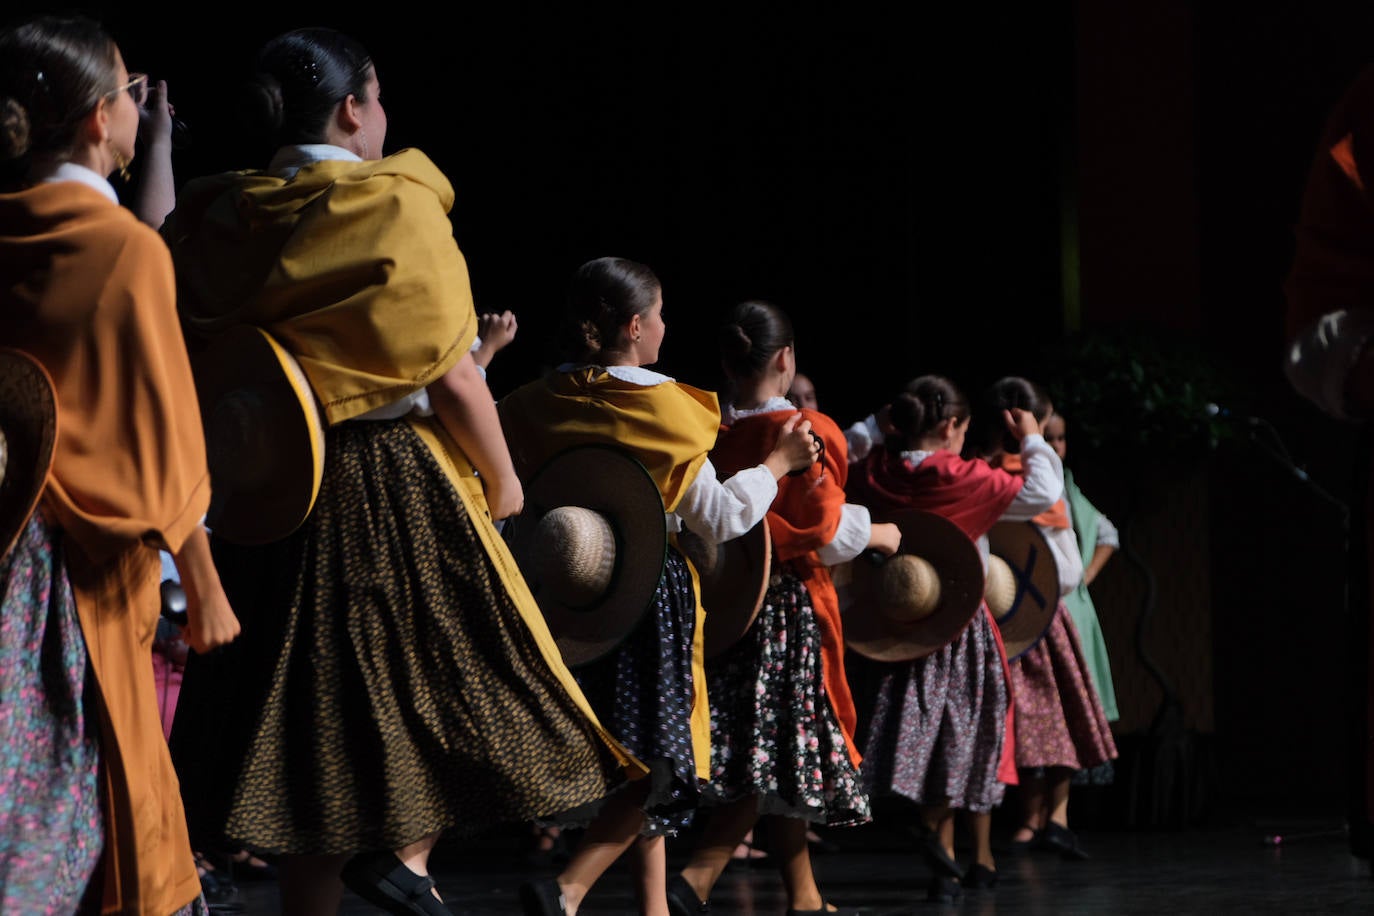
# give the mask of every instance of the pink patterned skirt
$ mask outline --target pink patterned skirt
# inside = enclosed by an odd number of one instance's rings
[[[1016,734],[1015,753],[1017,766],[1021,768],[1065,767],[1077,770],[1094,767],[1117,757],[1117,750],[1103,709],[1093,686],[1073,623],[1065,605],[1061,602],[1044,637],[1030,649],[1010,663]]]

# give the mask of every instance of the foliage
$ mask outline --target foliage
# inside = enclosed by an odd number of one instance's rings
[[[1090,451],[1119,465],[1135,467],[1147,464],[1157,471],[1190,468],[1202,464],[1221,439],[1232,434],[1235,427],[1216,406],[1233,403],[1234,387],[1218,363],[1197,343],[1157,330],[1124,329],[1113,331],[1084,332],[1067,339],[1052,354],[1044,378],[1056,408],[1072,425],[1071,435],[1075,451]]]

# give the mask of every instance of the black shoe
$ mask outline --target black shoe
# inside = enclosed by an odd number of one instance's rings
[[[1074,832],[1065,826],[1050,822],[1041,833],[1041,845],[1045,848],[1059,852],[1064,859],[1073,860],[1085,860],[1090,858],[1088,854],[1081,846]]]
[[[955,878],[947,875],[938,874],[933,876],[927,892],[927,899],[933,902],[951,904],[957,902],[962,895],[959,883]]]
[[[828,908],[829,904],[823,904],[822,908],[815,910],[798,910],[789,908],[786,912],[786,916],[862,916],[864,911],[858,908],[840,907],[833,909]]]
[[[523,916],[565,916],[566,910],[565,898],[556,880],[548,878],[522,884],[519,891]]]
[[[401,916],[452,916],[452,912],[432,893],[435,886],[434,878],[413,872],[390,850],[357,854],[344,865],[341,875],[344,885],[359,896],[387,912]]]
[[[1031,830],[1031,838],[1024,840],[1011,840],[1007,846],[1007,851],[1012,855],[1022,855],[1042,847],[1043,843],[1043,831],[1038,831],[1026,826],[1021,829]]]
[[[925,856],[937,873],[951,877],[957,880],[963,877],[964,871],[959,865],[945,850],[940,840],[938,833],[931,831],[926,834],[922,842],[922,850]]]
[[[972,889],[989,890],[995,888],[998,882],[998,872],[981,864],[975,863],[966,870],[965,876],[961,881],[961,887]]]
[[[699,899],[692,887],[681,874],[675,874],[668,880],[666,890],[669,911],[672,916],[697,916],[711,912],[709,902]]]

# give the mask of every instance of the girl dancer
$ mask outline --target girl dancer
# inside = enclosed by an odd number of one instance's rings
[[[617,258],[603,258],[585,263],[574,275],[569,292],[564,344],[570,360],[544,378],[525,385],[502,400],[499,410],[521,475],[535,473],[552,455],[577,444],[612,444],[640,460],[656,483],[674,526],[679,522],[707,542],[719,543],[741,535],[761,521],[778,491],[778,478],[813,464],[819,454],[808,421],[794,411],[778,427],[761,462],[721,483],[708,456],[721,424],[715,396],[643,367],[657,362],[665,331],[661,284],[648,266]],[[670,548],[652,608],[623,644],[608,656],[579,669],[579,681],[613,733],[652,768],[651,778],[609,798],[560,876],[524,887],[525,912],[531,916],[574,915],[593,883],[632,844],[638,852],[637,890],[642,914],[668,914],[664,836],[684,826],[698,797],[698,780],[709,777],[709,711],[701,665],[701,608],[694,589],[695,573],[680,552]]]
[[[189,183],[164,229],[176,257],[184,322],[203,341],[241,323],[265,328],[300,362],[327,423],[323,480],[311,516],[289,536],[258,547],[216,540],[215,556],[231,596],[253,618],[235,651],[190,660],[172,737],[194,822],[210,833],[283,857],[282,912],[317,915],[337,911],[344,883],[390,913],[447,913],[428,874],[428,856],[442,831],[477,832],[493,824],[538,818],[601,798],[618,776],[609,745],[553,645],[541,614],[491,521],[519,512],[523,497],[498,424],[494,402],[468,351],[477,327],[465,262],[451,235],[451,184],[419,150],[383,156],[387,125],[377,70],[358,42],[330,29],[303,29],[280,35],[261,50],[255,87],[259,113],[280,147],[267,170],[231,173]]]
[[[784,478],[767,516],[773,547],[772,579],[759,616],[741,640],[707,666],[712,702],[712,775],[703,801],[716,807],[687,867],[668,886],[675,916],[697,912],[729,860],[730,854],[761,814],[770,815],[766,832],[788,896],[790,916],[843,912],[824,902],[812,873],[807,836],[808,824],[852,825],[869,819],[869,806],[858,776],[859,755],[853,741],[855,712],[844,670],[839,603],[828,567],[852,559],[869,547],[891,555],[899,545],[896,525],[870,523],[868,510],[843,501],[848,465],[844,436],[831,418],[809,408],[801,412],[824,444],[822,461],[799,476]],[[722,362],[736,395],[711,458],[723,475],[753,466],[797,410],[786,396],[797,374],[791,322],[779,309],[765,302],[745,302],[735,308],[721,331]]]
[[[926,832],[925,851],[936,872],[929,890],[931,899],[951,901],[959,894],[958,878],[970,886],[990,887],[996,884],[996,869],[990,843],[990,811],[1001,801],[1009,775],[1003,767],[1009,703],[1005,655],[996,626],[985,606],[953,642],[927,657],[904,663],[866,663],[871,715],[863,741],[866,780],[870,791],[896,794],[918,803]],[[1063,489],[1061,464],[1040,434],[1035,418],[1023,410],[1002,411],[998,415],[1008,433],[1018,438],[1026,458],[1026,475],[1018,476],[960,457],[970,417],[969,401],[948,379],[932,375],[915,378],[889,407],[888,417],[896,431],[850,479],[849,496],[872,510],[876,518],[903,509],[924,509],[948,518],[978,543],[987,564],[987,533],[998,520],[1026,520],[1050,507]],[[955,809],[969,812],[975,844],[975,861],[967,873],[956,863],[953,845]]]

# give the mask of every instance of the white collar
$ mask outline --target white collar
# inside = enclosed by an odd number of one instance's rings
[[[644,367],[636,366],[612,366],[603,367],[608,374],[619,380],[646,387],[650,387],[667,382],[674,382],[673,378]],[[563,373],[590,366],[595,364],[581,364],[568,362],[558,366],[556,371]]]
[[[770,398],[758,407],[744,409],[738,408],[733,405],[727,405],[723,413],[723,420],[728,424],[743,418],[764,413],[783,411],[795,412],[799,409],[784,397],[775,396]]]
[[[51,173],[41,178],[41,182],[50,182],[73,181],[84,184],[98,191],[115,204],[119,204],[119,199],[113,187],[108,180],[91,169],[83,165],[69,161],[64,161],[57,165]]]
[[[335,160],[362,162],[361,158],[351,151],[331,144],[303,144],[285,146],[278,149],[268,167],[267,171],[280,177],[289,178],[294,176],[301,168],[317,162]]]
[[[935,454],[935,451],[919,450],[905,450],[900,453],[900,456],[907,465],[914,468],[920,465],[925,460]]]

